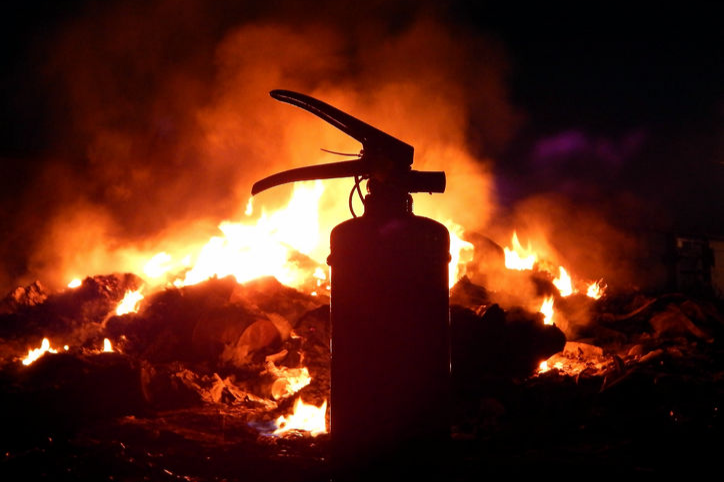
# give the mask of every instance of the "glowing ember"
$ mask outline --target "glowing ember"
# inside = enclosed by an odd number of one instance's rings
[[[112,352],[114,351],[111,344],[110,340],[108,338],[104,338],[103,345],[103,352]]]
[[[82,285],[82,280],[78,278],[74,278],[67,286],[69,288],[76,288]]]
[[[603,280],[599,280],[599,281],[592,283],[588,286],[587,292],[587,296],[595,299],[599,299],[603,296],[605,289],[605,284],[603,284]]]
[[[544,373],[553,369],[561,370],[564,368],[564,364],[559,360],[559,356],[557,354],[546,360],[541,362],[538,369],[537,374]]]
[[[544,324],[549,325],[553,325],[554,308],[553,310],[554,301],[554,297],[546,297],[543,302],[539,311],[539,312],[544,314]]]
[[[561,374],[569,376],[574,376],[579,374],[585,370],[589,373],[594,374],[602,374],[615,362],[613,357],[608,357],[603,354],[603,350],[599,347],[577,342],[567,342],[563,351],[553,355],[540,365],[537,374],[541,374],[553,369],[558,370]]]
[[[553,280],[553,283],[559,291],[561,296],[565,297],[575,293],[572,285],[572,280],[570,276],[563,267],[559,267],[559,277]]]
[[[43,338],[40,348],[31,349],[28,351],[28,355],[21,361],[23,365],[27,366],[34,362],[46,353],[57,353],[57,350],[51,348],[50,343],[48,338]]]
[[[266,366],[266,371],[277,377],[271,388],[272,397],[276,400],[282,399],[292,395],[311,383],[311,377],[306,367],[296,368],[276,367],[272,362],[268,362]]]
[[[140,305],[140,301],[145,297],[141,293],[141,289],[134,291],[128,290],[124,296],[124,297],[118,305],[116,309],[116,315],[121,316],[130,313],[134,313],[138,311]]]
[[[326,423],[326,413],[327,403],[326,399],[320,408],[309,404],[305,404],[300,397],[296,400],[293,413],[287,417],[281,416],[275,421],[278,429],[274,431],[274,435],[278,435],[295,430],[308,432],[314,437],[327,432]]]
[[[505,259],[505,265],[507,269],[522,270],[531,270],[533,267],[537,260],[537,256],[532,250],[529,243],[527,248],[523,248],[518,240],[517,233],[514,231],[511,242],[513,247],[512,248],[504,247]]]

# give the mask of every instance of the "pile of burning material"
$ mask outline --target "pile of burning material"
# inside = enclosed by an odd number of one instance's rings
[[[241,284],[232,278],[212,279],[189,287],[171,287],[135,301],[127,312],[119,309],[141,285],[133,274],[87,277],[80,286],[57,293],[47,293],[39,283],[15,290],[4,301],[0,321],[1,387],[4,401],[3,424],[23,427],[23,431],[2,433],[3,473],[27,470],[80,473],[80,481],[124,473],[130,477],[151,474],[164,481],[187,476],[195,480],[253,480],[274,474],[296,481],[325,474],[327,401],[329,397],[329,300],[289,288],[268,277]],[[582,422],[595,437],[609,437],[578,456],[588,464],[605,454],[610,463],[621,463],[621,447],[610,440],[629,436],[620,423],[647,424],[646,443],[666,429],[684,431],[683,424],[709,424],[719,434],[718,404],[724,394],[724,355],[720,341],[724,320],[716,304],[674,294],[652,297],[635,294],[601,297],[556,297],[556,316],[569,333],[545,321],[544,314],[505,304],[508,297],[462,278],[451,291],[452,366],[454,392],[453,435],[462,460],[452,459],[450,473],[463,481],[467,470],[494,472],[526,455],[524,468],[548,456],[564,465],[554,447],[570,455],[575,438],[590,435],[572,426]],[[691,383],[705,397],[695,402],[680,392]],[[310,410],[312,426],[294,424]],[[570,322],[585,311],[590,321],[584,325]],[[635,418],[648,409],[661,419]],[[637,444],[635,437],[619,443]],[[642,467],[654,466],[648,458]]]
[[[545,473],[556,474],[571,470],[595,470],[604,474],[658,473],[705,474],[714,467],[722,446],[721,404],[724,396],[724,312],[720,301],[696,298],[677,293],[650,295],[632,293],[609,293],[600,299],[556,296],[556,317],[567,329],[563,349],[542,362],[533,375],[524,376],[524,367],[516,365],[505,349],[506,339],[489,341],[478,354],[479,362],[457,373],[453,363],[453,378],[456,382],[455,447],[464,452],[467,463],[455,476],[474,471],[486,475]],[[466,343],[465,331],[499,333],[502,316],[492,294],[469,283],[458,283],[462,293],[453,292],[453,299],[477,299],[481,306],[471,311],[453,305],[453,311],[466,311],[466,330],[453,331],[453,342]],[[572,322],[585,311],[586,324]]]
[[[329,376],[324,369],[330,358],[318,345],[330,333],[323,298],[307,295],[282,285],[272,278],[263,278],[241,285],[230,277],[179,289],[173,288],[150,295],[129,311],[119,310],[127,296],[139,288],[138,278],[130,274],[86,278],[79,287],[56,293],[45,293],[39,283],[13,291],[5,300],[1,317],[2,389],[7,410],[2,411],[6,423],[22,421],[23,434],[4,432],[2,446],[9,455],[29,449],[47,436],[70,435],[84,425],[125,416],[140,417],[171,411],[220,407],[234,411],[239,424],[264,423],[268,432],[306,428],[289,422],[274,422],[292,411],[296,399],[316,408],[324,405],[329,389]],[[321,408],[321,420],[312,431],[325,432],[325,408]],[[295,331],[309,335],[300,337]]]

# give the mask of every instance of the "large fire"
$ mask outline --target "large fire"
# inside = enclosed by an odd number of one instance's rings
[[[291,198],[286,206],[270,212],[263,208],[258,219],[235,222],[229,221],[221,222],[218,227],[221,234],[210,239],[196,252],[158,252],[144,262],[142,272],[149,285],[162,285],[166,282],[177,287],[190,286],[214,277],[220,278],[231,275],[240,283],[264,276],[273,276],[283,284],[293,287],[315,286],[314,295],[328,290],[326,263],[325,259],[313,259],[315,249],[327,239],[332,226],[322,226],[320,222],[320,201],[326,185],[321,181],[295,183]],[[449,228],[451,241],[451,261],[449,269],[450,288],[465,274],[464,265],[472,259],[473,245],[463,239],[464,231],[462,226],[448,219],[444,224]],[[118,315],[135,311],[142,296],[138,292],[135,297],[124,301],[123,308],[119,307]],[[309,257],[316,266],[302,265],[294,261],[300,254]],[[251,217],[254,212],[254,207],[251,201],[246,205],[245,216]]]
[[[219,224],[220,235],[212,237],[195,251],[161,251],[148,256],[143,264],[144,289],[153,290],[165,286],[178,288],[194,285],[214,277],[220,278],[232,275],[240,284],[263,276],[272,276],[285,285],[294,287],[311,295],[329,294],[329,273],[324,260],[313,258],[322,240],[327,239],[332,226],[322,226],[320,220],[320,201],[326,186],[321,181],[296,183],[289,202],[279,209],[268,211],[263,207],[256,219],[252,218],[255,208],[251,201],[246,205],[245,220],[235,222],[225,221]],[[577,279],[564,268],[546,259],[545,254],[534,249],[529,238],[526,248],[521,245],[516,231],[512,234],[511,247],[504,247],[506,269],[545,273],[563,298],[579,292],[597,300],[604,294],[603,280],[590,283]],[[326,402],[320,407],[307,404],[297,398],[293,413],[277,418],[275,435],[293,431],[303,431],[315,436],[326,431]],[[466,266],[473,258],[475,246],[466,240],[464,227],[450,219],[444,222],[450,233],[450,250],[449,281],[451,287],[466,274]],[[268,361],[265,372],[277,377],[271,388],[272,399],[278,401],[292,396],[311,382],[309,370],[303,366],[296,368],[279,367]],[[115,309],[115,314],[119,316],[138,311],[144,296],[141,289],[127,291]],[[553,324],[556,319],[554,295],[538,301],[545,324]],[[40,348],[30,350],[23,363],[28,365],[44,354],[57,352],[46,337]],[[541,373],[559,362],[551,359],[540,366]],[[102,351],[109,352],[113,350],[110,340],[105,338]],[[67,287],[72,290],[83,283],[75,278]]]

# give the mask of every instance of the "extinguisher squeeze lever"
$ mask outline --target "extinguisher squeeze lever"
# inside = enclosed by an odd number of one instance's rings
[[[289,182],[348,177],[368,177],[372,185],[385,186],[405,193],[428,192],[444,193],[446,181],[444,172],[411,170],[415,148],[408,144],[324,102],[304,94],[285,90],[274,90],[269,93],[274,99],[294,105],[310,112],[362,143],[362,149],[359,159],[297,168],[288,170],[271,175],[255,183],[252,188],[252,196],[272,187]]]

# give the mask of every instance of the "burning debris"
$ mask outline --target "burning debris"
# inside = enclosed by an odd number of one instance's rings
[[[322,423],[329,399],[329,307],[318,298],[284,286],[270,277],[239,285],[233,278],[214,279],[187,287],[171,287],[145,297],[138,311],[116,316],[115,311],[133,277],[115,275],[85,278],[91,294],[77,295],[78,287],[59,293],[45,293],[43,302],[18,304],[0,317],[4,327],[13,322],[15,329],[2,338],[2,386],[7,408],[4,416],[21,417],[26,427],[23,437],[2,437],[6,470],[26,467],[26,450],[41,446],[42,436],[64,441],[65,450],[100,450],[124,464],[131,474],[147,470],[154,457],[136,454],[160,429],[165,435],[165,461],[152,470],[191,474],[204,481],[221,472],[230,477],[237,463],[227,470],[183,467],[190,447],[208,447],[201,452],[220,458],[234,446],[271,462],[280,451],[294,453],[282,463],[284,471],[296,466],[302,478],[325,471],[326,440]],[[494,302],[499,295],[462,278],[451,291],[452,350],[454,394],[453,434],[457,444],[470,450],[484,437],[498,439],[533,417],[530,406],[515,397],[537,397],[561,424],[568,420],[551,405],[563,397],[584,397],[605,411],[625,410],[617,415],[629,423],[639,405],[625,409],[615,400],[632,391],[640,395],[653,377],[668,381],[648,400],[655,413],[662,412],[663,423],[699,431],[697,419],[718,425],[716,398],[724,393],[714,373],[699,372],[702,363],[715,367],[722,355],[720,342],[724,321],[716,305],[676,294],[653,297],[630,294],[592,299],[582,294],[556,299],[559,317],[574,316],[584,302],[592,321],[565,336],[556,325],[545,325],[542,314],[520,308],[502,308]],[[673,398],[681,383],[694,383],[712,402]],[[68,296],[92,308],[72,312],[89,314],[78,321],[66,317]],[[537,447],[538,457],[549,456],[565,442],[547,438],[548,450]],[[495,462],[485,449],[486,472],[495,472],[513,453]],[[98,430],[108,431],[127,448],[117,452]],[[32,343],[36,331],[47,320],[54,333]],[[593,425],[604,421],[578,407],[575,411]],[[72,470],[91,470],[88,461],[67,462]],[[545,427],[529,426],[533,438],[544,437]],[[602,448],[618,463],[622,461],[616,447]],[[39,357],[28,363],[28,344]],[[642,464],[655,467],[646,450]],[[44,458],[59,449],[46,446]],[[106,306],[107,313],[100,317],[97,306]],[[709,416],[692,411],[705,408]],[[298,426],[298,418],[312,423]]]

